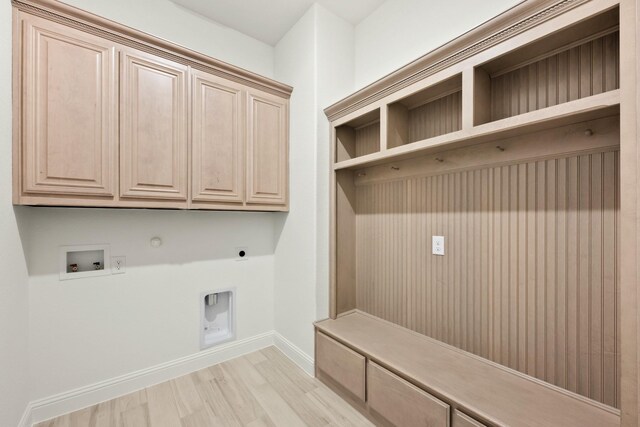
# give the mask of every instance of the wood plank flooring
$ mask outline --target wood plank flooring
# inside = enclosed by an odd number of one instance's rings
[[[260,427],[269,426],[372,426],[368,420],[316,379],[310,377],[273,346],[265,349],[157,385],[50,420],[40,423],[35,427],[191,427],[236,426]]]

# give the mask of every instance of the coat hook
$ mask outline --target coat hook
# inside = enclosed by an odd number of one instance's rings
[[[436,161],[441,163],[445,161],[441,158],[435,158]]]
[[[504,152],[505,150],[505,148],[501,146],[496,146],[496,147],[499,151]]]
[[[592,129],[586,129],[584,133],[585,136],[592,136],[594,132],[593,131]]]
[[[367,176],[366,175],[366,173],[364,172],[360,172],[356,175],[359,177]]]
[[[392,169],[397,171],[398,170],[400,170],[400,168],[396,166],[391,166],[391,170]]]

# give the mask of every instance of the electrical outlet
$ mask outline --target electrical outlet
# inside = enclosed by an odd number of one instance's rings
[[[244,261],[248,259],[248,248],[246,247],[236,247],[236,260],[239,261]]]
[[[126,257],[124,256],[115,256],[111,258],[111,273],[114,274],[121,274],[125,273],[126,269]]]
[[[445,241],[444,236],[432,236],[432,254],[435,255],[444,256],[445,254]]]

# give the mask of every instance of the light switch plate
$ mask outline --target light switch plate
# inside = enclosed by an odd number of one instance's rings
[[[445,254],[445,240],[444,236],[432,236],[432,254],[435,255],[444,256]]]

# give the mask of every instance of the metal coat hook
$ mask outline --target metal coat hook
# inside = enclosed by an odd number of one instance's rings
[[[364,172],[360,172],[356,175],[359,177],[367,176],[366,175],[366,173]]]
[[[502,152],[506,151],[504,150],[506,149],[501,146],[496,146],[496,150],[497,149]]]
[[[391,166],[392,171],[393,170],[397,170],[395,171],[400,170],[400,168],[396,166]]]
[[[445,161],[441,158],[435,158],[436,161],[441,163]]]
[[[594,132],[593,131],[592,129],[586,129],[584,133],[585,136],[592,136]]]

